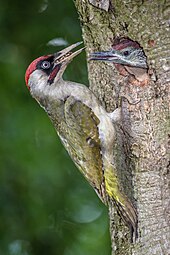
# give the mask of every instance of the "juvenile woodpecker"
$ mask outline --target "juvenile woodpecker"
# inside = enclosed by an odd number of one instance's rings
[[[147,61],[146,56],[143,50],[138,43],[127,38],[116,38],[113,42],[113,44],[111,50],[107,51],[95,52],[90,54],[90,60],[97,60],[110,62],[114,63],[115,66],[119,73],[124,76],[128,76],[129,74],[129,82],[136,85],[140,85],[142,86],[147,84],[149,80],[148,71]]]
[[[71,60],[83,50],[83,48],[73,52],[71,51],[81,43],[76,43],[55,54],[43,56],[36,59],[29,65],[25,76],[26,84],[32,96],[47,113],[55,128],[62,142],[75,164],[95,190],[103,202],[107,205],[108,199],[113,200],[116,206],[118,211],[127,225],[129,225],[136,234],[137,222],[137,216],[136,211],[132,204],[120,187],[121,185],[116,173],[115,165],[113,161],[113,147],[115,139],[115,129],[112,121],[109,115],[101,105],[95,95],[84,85],[77,83],[63,80],[62,76],[68,64]]]

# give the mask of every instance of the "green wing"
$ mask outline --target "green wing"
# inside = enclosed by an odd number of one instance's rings
[[[109,162],[107,167],[105,163],[105,169],[103,169],[101,150],[101,142],[100,140],[98,126],[100,122],[98,118],[95,115],[91,108],[87,106],[73,97],[69,97],[64,101],[56,102],[56,104],[53,104],[53,109],[50,109],[50,113],[54,111],[54,114],[49,115],[51,119],[54,124],[59,135],[71,157],[80,170],[86,178],[96,191],[103,202],[107,204],[107,197],[113,199],[119,213],[127,224],[130,225],[136,235],[137,227],[137,215],[136,211],[131,202],[127,197],[122,191],[119,186],[120,186],[118,178],[116,172],[115,166]]]
[[[70,155],[80,170],[89,182],[96,190],[100,197],[103,197],[102,184],[103,186],[103,167],[102,162],[101,147],[98,128],[99,120],[95,115],[91,109],[80,101],[78,101],[73,97],[68,97],[65,103],[64,113],[65,115],[65,123],[67,126],[67,133],[65,133],[65,139],[64,143]]]

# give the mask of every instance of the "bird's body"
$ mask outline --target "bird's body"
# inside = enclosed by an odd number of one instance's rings
[[[43,88],[43,90],[38,90],[30,91],[32,95],[40,104],[48,114],[56,129],[58,134],[71,157],[75,163],[81,170],[81,172],[85,173],[85,176],[91,184],[98,192],[103,200],[105,200],[103,193],[102,195],[103,175],[102,170],[104,162],[102,162],[101,157],[102,150],[104,150],[106,161],[111,162],[113,159],[113,145],[115,138],[115,131],[111,120],[92,92],[84,85],[72,82],[65,81],[62,79],[50,87],[50,89]],[[52,87],[56,85],[56,88]]]
[[[107,204],[108,199],[113,199],[118,208],[118,210],[127,224],[136,232],[137,222],[137,217],[136,212],[132,204],[127,197],[122,191],[120,182],[118,178],[114,160],[113,149],[116,135],[114,125],[109,115],[101,105],[95,95],[84,85],[73,82],[63,80],[62,75],[68,63],[73,56],[79,53],[80,50],[74,53],[70,53],[70,57],[67,57],[68,50],[66,48],[65,57],[65,63],[59,56],[65,53],[60,53],[55,57],[50,55],[40,58],[31,64],[27,70],[26,75],[26,82],[31,94],[46,111],[54,126],[61,140],[74,162],[105,204]],[[45,68],[45,62],[51,63],[51,67]],[[60,69],[56,66],[60,64]],[[59,70],[56,72],[56,67]]]

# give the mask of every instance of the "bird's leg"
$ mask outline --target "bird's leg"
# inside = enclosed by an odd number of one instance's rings
[[[107,115],[111,118],[112,122],[116,123],[120,123],[121,121],[121,107],[116,108],[113,112],[107,113]],[[141,99],[134,100],[132,97],[125,93],[123,93],[119,94],[119,95],[121,102],[121,106],[122,104],[123,99],[126,99],[130,105],[135,105],[139,103]]]
[[[111,118],[112,122],[113,122],[116,123],[114,122],[119,123],[121,120],[121,108],[116,108],[113,112],[107,113],[110,118]]]

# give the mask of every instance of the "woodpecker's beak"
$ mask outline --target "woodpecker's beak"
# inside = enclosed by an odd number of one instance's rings
[[[106,51],[98,52],[90,53],[89,61],[90,60],[94,60],[105,61],[118,62],[120,59],[120,55],[116,50],[112,50],[110,51]]]
[[[54,64],[62,64],[63,62],[68,63],[76,56],[81,53],[84,49],[85,47],[82,48],[74,52],[71,51],[78,46],[84,42],[78,42],[62,50],[61,51],[54,54]]]
[[[72,52],[73,49],[81,44],[82,44],[82,42],[78,42],[64,49],[59,52],[53,54],[54,58],[53,63],[53,68],[49,76],[48,81],[49,84],[52,84],[56,78],[59,79],[61,78],[67,66],[75,56],[76,56],[82,52],[84,48],[82,48],[74,52]]]

